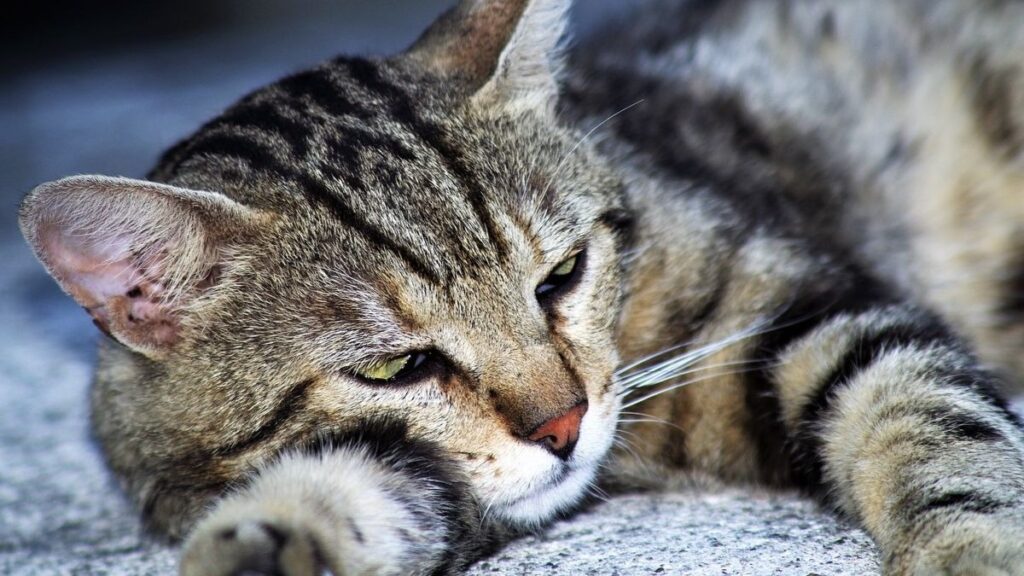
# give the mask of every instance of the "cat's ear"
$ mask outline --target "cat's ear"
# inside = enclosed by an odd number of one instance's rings
[[[183,319],[190,306],[215,283],[226,244],[256,227],[262,215],[219,194],[189,190],[145,181],[97,176],[76,176],[41,185],[31,192],[21,205],[20,228],[39,259],[66,292],[85,308],[100,329],[135,351],[156,358],[171,350],[180,341]]]
[[[443,16],[424,34],[408,52],[409,56],[436,73],[468,83],[474,98],[482,102],[493,101],[520,103],[533,107],[552,108],[557,96],[558,76],[562,59],[561,48],[566,27],[570,0],[463,0],[459,5]]]

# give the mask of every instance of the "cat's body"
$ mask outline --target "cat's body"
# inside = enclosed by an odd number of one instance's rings
[[[189,574],[231,574],[246,569],[309,575],[322,566],[343,574],[454,572],[516,529],[534,526],[577,504],[603,469],[618,486],[670,484],[677,471],[695,470],[737,481],[800,485],[862,523],[882,546],[891,573],[977,573],[986,567],[1016,574],[1024,570],[1024,434],[997,394],[989,368],[1015,380],[1024,376],[1024,211],[1022,170],[1024,7],[1011,2],[664,2],[642,9],[625,33],[601,33],[575,48],[561,77],[555,75],[564,1],[468,1],[434,27],[407,54],[386,60],[339,59],[253,94],[166,155],[148,183],[100,178],[75,178],[39,187],[23,208],[23,229],[44,263],[114,339],[104,343],[93,401],[95,426],[112,466],[155,527],[181,537],[228,486],[238,486],[191,535],[182,569]],[[642,418],[624,417],[621,449],[610,450],[622,403]]]
[[[1024,380],[1024,271],[1024,155],[1019,140],[1024,114],[1024,81],[1018,71],[1024,54],[1019,28],[1024,12],[1013,3],[996,3],[983,9],[960,2],[808,2],[654,2],[623,35],[607,31],[573,54],[564,109],[587,130],[625,107],[596,132],[597,148],[641,183],[632,190],[657,189],[652,201],[639,191],[630,202],[650,202],[650,214],[689,215],[684,238],[640,240],[643,249],[694,244],[669,257],[690,259],[685,290],[659,305],[669,317],[702,321],[627,328],[619,348],[626,358],[650,353],[681,337],[710,343],[725,335],[763,302],[767,312],[789,306],[784,322],[820,312],[823,316],[844,312],[843,283],[802,296],[800,286],[830,266],[821,262],[807,263],[809,274],[790,269],[802,258],[831,260],[853,279],[851,299],[903,299],[933,309],[971,341],[985,362],[1017,385]],[[754,267],[774,267],[796,280],[774,295],[722,296],[730,282],[752,291],[757,282],[727,278],[742,264],[743,250],[759,250]],[[740,404],[747,387],[730,399],[701,398],[704,394],[719,395],[722,387],[708,384],[680,391],[658,415],[676,422],[721,401],[726,411]],[[672,290],[639,272],[635,292],[667,295]],[[713,299],[733,300],[753,307],[720,312],[704,307]],[[735,457],[736,449],[716,446],[723,433],[707,429],[710,447]],[[670,427],[659,427],[669,446],[679,444]],[[640,343],[663,330],[653,346]],[[761,404],[742,408],[772,409]]]

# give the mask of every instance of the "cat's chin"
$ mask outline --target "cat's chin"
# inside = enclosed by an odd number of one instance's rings
[[[611,446],[619,408],[618,402],[612,402],[592,411],[584,417],[580,431],[580,441],[570,464],[562,466],[550,478],[535,489],[507,501],[493,504],[492,511],[510,525],[526,528],[535,528],[548,522],[578,505],[587,495],[593,485],[602,462]]]
[[[560,514],[568,511],[577,505],[586,496],[599,468],[596,464],[568,470],[563,477],[541,488],[535,492],[506,503],[496,504],[493,509],[494,514],[513,526],[528,528],[535,528],[550,521]]]

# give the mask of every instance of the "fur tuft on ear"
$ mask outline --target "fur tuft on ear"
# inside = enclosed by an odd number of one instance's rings
[[[458,79],[466,83],[475,100],[481,103],[500,102],[548,109],[554,104],[561,65],[561,48],[566,29],[570,0],[463,0],[457,7],[440,18],[405,55],[437,74]]]
[[[221,246],[229,237],[252,227],[259,214],[221,195],[136,180],[98,176],[76,176],[41,185],[31,192],[22,204],[19,220],[22,232],[38,258],[67,293],[86,309],[101,330],[134,350],[149,356],[157,356],[169,350],[180,339],[181,319],[189,304],[215,280],[221,256]]]
[[[548,109],[554,106],[558,93],[558,83],[563,61],[562,57],[565,40],[570,2],[563,0],[533,0],[528,3],[516,28],[500,57],[494,73],[488,82],[475,96],[479,101],[498,100],[509,102],[520,102],[527,107]]]

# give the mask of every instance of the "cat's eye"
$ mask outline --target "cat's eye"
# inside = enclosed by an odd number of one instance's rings
[[[581,251],[561,262],[535,289],[536,296],[542,303],[568,291],[578,280],[580,271],[583,266],[584,252]]]
[[[419,352],[370,363],[353,369],[355,375],[365,380],[380,383],[397,381],[410,376],[425,365],[428,359],[428,354]]]

